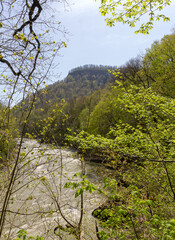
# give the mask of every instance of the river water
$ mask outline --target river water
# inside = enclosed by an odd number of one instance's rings
[[[81,204],[81,196],[75,197],[75,193],[78,188],[73,190],[69,188],[64,188],[65,182],[70,182],[75,184],[82,181],[82,173],[86,175],[86,179],[93,184],[100,188],[102,187],[102,179],[106,176],[112,175],[113,171],[106,168],[99,163],[87,162],[81,161],[76,152],[69,149],[57,147],[53,147],[50,145],[40,144],[35,140],[25,139],[22,147],[23,159],[18,168],[18,175],[15,186],[13,191],[8,209],[9,211],[6,218],[6,222],[4,230],[3,240],[14,239],[18,230],[21,229],[27,230],[29,236],[42,236],[45,240],[58,239],[74,239],[76,238],[72,235],[59,230],[58,225],[63,227],[70,225],[77,226],[80,220]],[[96,239],[95,220],[92,216],[92,211],[104,202],[105,202],[105,196],[97,191],[90,193],[88,191],[84,191],[83,200],[83,215],[82,228],[85,239]],[[77,176],[74,175],[78,172]]]

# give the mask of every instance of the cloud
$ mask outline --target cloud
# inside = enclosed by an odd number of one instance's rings
[[[65,9],[68,12],[72,12],[70,13],[74,15],[77,14],[81,14],[86,13],[90,12],[89,13],[93,11],[98,11],[99,5],[99,1],[95,2],[95,0],[69,0],[68,4]]]
[[[76,10],[87,10],[91,8],[96,8],[98,5],[97,1],[96,3],[95,0],[80,0],[82,1],[78,0],[71,0],[72,4],[73,3],[75,11]]]

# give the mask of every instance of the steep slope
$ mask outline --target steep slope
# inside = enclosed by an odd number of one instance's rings
[[[71,70],[68,75],[64,80],[60,81],[48,86],[48,93],[44,97],[45,100],[51,100],[52,102],[56,102],[59,100],[64,98],[66,101],[80,96],[84,96],[92,94],[94,92],[99,89],[104,87],[104,85],[108,82],[110,82],[111,77],[109,71],[108,73],[108,69],[113,69],[113,67],[109,66],[100,66],[90,65],[86,65]]]

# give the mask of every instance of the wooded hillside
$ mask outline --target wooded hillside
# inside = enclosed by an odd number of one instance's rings
[[[48,93],[44,95],[46,99],[55,102],[62,99],[68,100],[76,98],[76,97],[90,95],[94,92],[100,88],[104,88],[105,84],[111,80],[111,76],[108,70],[111,70],[115,68],[108,66],[84,65],[86,66],[81,66],[71,70],[65,79],[48,86],[48,89],[47,87]]]

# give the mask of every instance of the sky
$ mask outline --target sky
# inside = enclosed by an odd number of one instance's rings
[[[155,23],[154,28],[149,35],[135,34],[133,29],[126,25],[118,24],[114,27],[111,28],[106,25],[104,17],[99,14],[99,0],[96,2],[93,0],[68,0],[69,5],[64,10],[57,1],[54,2],[54,7],[62,23],[69,33],[67,36],[67,48],[61,49],[61,57],[58,58],[59,65],[56,70],[60,75],[58,80],[64,79],[70,70],[76,67],[88,64],[103,65],[109,65],[118,67],[126,63],[130,59],[145,53],[145,49],[150,48],[152,43],[156,40],[160,40],[164,35],[172,33],[172,30],[175,26],[175,5],[167,8],[165,13],[172,19],[168,23],[160,21]]]

